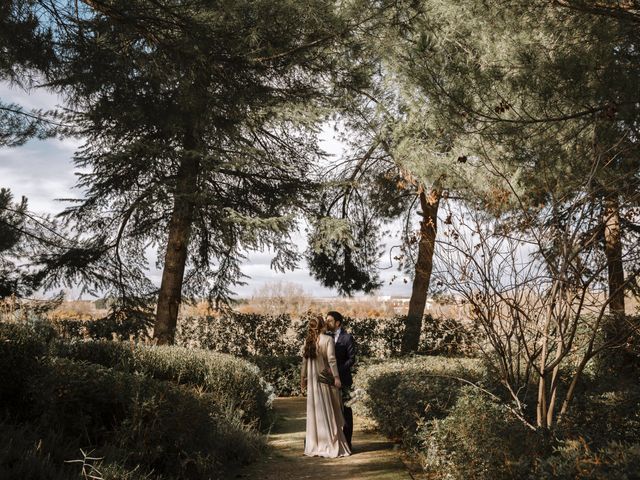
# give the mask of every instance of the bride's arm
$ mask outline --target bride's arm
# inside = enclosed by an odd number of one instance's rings
[[[330,368],[335,380],[335,385],[337,388],[341,388],[341,385],[335,352],[335,345],[334,340],[330,337],[328,337],[327,348],[327,358]]]

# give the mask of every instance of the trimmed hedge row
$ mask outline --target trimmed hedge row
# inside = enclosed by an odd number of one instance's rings
[[[253,460],[265,444],[256,427],[259,420],[265,421],[268,396],[256,367],[243,360],[209,352],[189,352],[179,348],[132,347],[128,344],[101,342],[51,343],[50,331],[35,326],[0,324],[0,479],[52,479],[73,478],[80,475],[82,463],[64,463],[69,460],[84,458],[82,452],[98,459],[86,461],[85,472],[95,467],[104,479],[164,479],[228,478],[229,470],[240,464]]]
[[[208,349],[244,357],[259,356],[290,356],[299,355],[307,332],[308,317],[293,319],[286,315],[278,316],[234,313],[222,316],[190,317],[179,321],[176,339],[177,344],[190,347]],[[418,354],[474,355],[481,336],[479,331],[474,325],[451,319],[437,319],[429,315],[424,315]],[[388,319],[372,318],[345,318],[345,327],[355,336],[359,356],[366,357],[388,358],[399,355],[406,317],[396,316]]]
[[[554,432],[560,439],[550,437],[531,429],[513,415],[506,402],[460,380],[465,379],[489,391],[498,392],[498,386],[488,382],[483,365],[475,359],[424,357],[386,362],[374,361],[361,364],[354,382],[360,387],[354,407],[357,413],[373,419],[384,434],[403,443],[430,476],[458,480],[472,478],[480,480],[535,479],[637,479],[640,471],[640,445],[637,426],[640,415],[640,389],[631,381],[608,386],[607,391],[597,392],[594,382],[591,395],[583,395],[581,403],[576,404],[563,430]]]
[[[389,437],[403,442],[407,446],[411,448],[419,422],[429,419],[445,417],[454,404],[464,383],[455,378],[462,378],[477,381],[483,377],[484,370],[480,361],[476,359],[433,357],[418,357],[388,361],[371,360],[360,365],[353,383],[361,390],[356,392],[358,399],[353,405],[357,413],[375,420],[381,432]]]
[[[55,355],[76,360],[83,360],[120,371],[138,374],[151,378],[173,382],[197,388],[214,396],[219,404],[241,412],[244,419],[249,422],[266,422],[269,406],[274,397],[269,385],[263,380],[257,367],[246,360],[225,354],[173,346],[152,346],[138,345],[126,342],[90,341],[86,342],[56,342],[54,349]]]

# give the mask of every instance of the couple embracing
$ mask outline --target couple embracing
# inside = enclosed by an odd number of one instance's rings
[[[306,435],[304,455],[336,458],[350,455],[352,451],[351,440],[353,429],[352,409],[345,406],[344,402],[352,385],[351,367],[355,364],[355,343],[353,337],[342,328],[343,318],[340,313],[333,311],[328,313],[325,319],[321,317],[310,319],[308,331],[304,347],[301,388],[307,391],[307,404]]]

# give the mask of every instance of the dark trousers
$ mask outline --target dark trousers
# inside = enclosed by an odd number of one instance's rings
[[[351,399],[351,393],[352,385],[347,386],[342,388],[342,400],[343,409],[342,407],[343,415],[345,420],[345,424],[343,428],[343,431],[350,449],[352,444],[353,426],[353,415],[352,408],[346,406],[346,402]]]
[[[343,413],[345,421],[345,424],[343,428],[343,431],[350,449],[352,444],[353,424],[353,413],[351,408],[344,406],[343,409]]]

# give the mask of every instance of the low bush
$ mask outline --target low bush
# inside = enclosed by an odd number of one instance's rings
[[[77,360],[82,360],[121,371],[139,374],[159,380],[166,380],[198,388],[214,396],[220,404],[242,413],[242,417],[248,422],[267,422],[269,405],[273,398],[271,387],[261,378],[259,368],[245,360],[224,354],[182,347],[166,346],[161,347],[140,345],[127,342],[89,341],[87,342],[57,342],[55,350],[56,355]]]
[[[573,439],[582,438],[593,449],[603,448],[612,443],[629,443],[640,442],[640,385],[637,384],[637,373],[629,378],[603,381],[599,379],[590,379],[585,382],[560,426],[562,437]]]
[[[47,353],[50,334],[32,325],[27,325],[8,323],[0,323],[0,405],[13,405],[20,406],[30,379],[39,370],[41,360]]]
[[[260,370],[262,375],[266,382],[273,386],[275,395],[280,396],[296,396],[301,395],[300,384],[302,356],[254,356],[247,359],[257,365]]]
[[[475,356],[478,344],[481,340],[481,334],[477,327],[470,323],[466,323],[453,319],[435,318],[428,314],[423,317],[419,345],[417,353],[424,355],[444,355]],[[362,357],[388,358],[400,355],[406,320],[406,316],[396,316],[388,318],[345,318],[345,327],[355,337],[358,353]],[[306,334],[307,326],[307,318],[302,318],[296,323],[297,341],[300,346]]]
[[[596,451],[592,450],[586,442],[582,440],[563,441],[552,455],[541,460],[537,466],[535,478],[544,479],[569,480],[579,479],[584,480],[634,480],[640,478],[640,443],[626,443],[612,442]]]
[[[226,478],[229,469],[252,460],[263,446],[263,439],[255,428],[257,421],[266,418],[267,393],[257,367],[243,360],[209,352],[188,352],[181,348],[167,347],[138,347],[128,344],[92,341],[71,343],[58,340],[51,342],[51,331],[44,336],[31,325],[0,324],[0,436],[0,478],[27,480],[74,478],[80,476],[82,462],[64,463],[73,460],[81,460],[85,454],[97,458],[84,465],[85,473],[95,466],[103,479],[162,480],[201,478]]]
[[[367,416],[375,420],[381,432],[394,439],[401,440],[409,447],[415,443],[415,433],[419,424],[425,420],[444,417],[455,403],[461,389],[464,384],[458,377],[477,382],[483,377],[484,371],[480,362],[475,359],[453,359],[441,357],[417,357],[410,359],[399,359],[392,361],[378,361],[374,360],[360,364],[354,382],[358,399],[354,404],[357,413]]]
[[[181,320],[178,325],[176,335],[176,344],[188,347],[207,349],[242,357],[251,356],[284,356],[297,354],[301,344],[295,341],[293,334],[294,323],[289,315],[263,315],[232,312],[224,315],[196,317],[189,317]]]
[[[115,312],[106,317],[98,319],[83,320],[63,319],[53,319],[47,320],[56,332],[59,337],[67,339],[81,338],[94,340],[103,339],[109,340],[118,339],[125,340],[132,339],[143,339],[147,337],[152,321],[151,317],[147,314],[135,311],[130,311],[125,314],[121,312]]]
[[[38,426],[47,432],[56,431],[66,438],[79,439],[80,444],[95,449],[95,454],[110,462],[133,468],[138,465],[146,472],[156,472],[180,477],[199,478],[193,475],[210,475],[221,470],[225,462],[233,464],[253,458],[260,446],[260,439],[257,433],[242,423],[237,413],[218,402],[214,395],[177,385],[109,369],[85,362],[76,362],[66,359],[52,359],[44,372],[32,382],[33,411],[39,415]]]
[[[526,478],[532,470],[535,459],[543,455],[545,448],[545,442],[542,435],[530,429],[512,414],[504,404],[497,402],[488,395],[474,387],[465,386],[458,393],[458,398],[445,417],[421,422],[416,434],[417,444],[415,449],[426,471],[436,473],[444,478],[465,480],[471,478],[481,480],[508,480],[516,478]]]
[[[5,421],[0,423],[0,478],[7,480],[27,479],[32,480],[67,480],[78,474],[78,469],[65,464],[64,460],[68,459],[67,455],[77,451],[77,444],[70,442],[58,432],[54,431],[47,432],[43,435],[26,425],[16,425]]]

